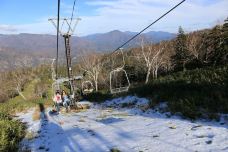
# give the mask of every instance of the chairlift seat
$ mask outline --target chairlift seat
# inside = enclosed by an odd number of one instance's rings
[[[115,88],[111,89],[111,94],[115,94],[119,93],[126,92],[129,90],[129,86],[125,87]]]
[[[85,94],[92,93],[94,89],[93,83],[90,81],[86,81],[82,82],[82,93]]]
[[[123,68],[118,68],[110,72],[110,90],[111,94],[121,93],[123,92],[127,92],[129,90],[130,84],[129,79],[126,72]],[[127,83],[123,86],[117,87],[113,87],[112,84],[112,80],[115,75],[120,74],[120,73],[124,74],[125,79],[126,77]]]

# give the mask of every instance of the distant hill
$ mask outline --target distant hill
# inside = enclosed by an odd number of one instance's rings
[[[101,34],[95,34],[83,37],[82,38],[87,40],[93,43],[96,47],[95,47],[97,51],[111,51],[115,49],[128,40],[137,33],[128,31],[127,32],[123,32],[116,30],[110,32]],[[165,32],[160,32],[150,31],[152,32],[145,33],[138,37],[127,45],[126,48],[138,46],[140,42],[140,38],[144,37],[143,38],[145,39],[145,42],[150,42],[155,43],[164,40],[169,40],[175,37],[176,35],[176,34]]]
[[[23,34],[11,35],[6,35],[0,34],[0,61],[1,67],[0,71],[3,71],[5,69],[20,66],[19,63],[20,60],[24,60],[24,63],[29,62],[26,64],[32,66],[44,61],[45,59],[49,60],[54,57],[55,57],[56,53],[56,35],[36,34],[31,34],[21,33]],[[72,52],[72,56],[76,56],[78,52],[83,50],[88,51],[86,50],[101,52],[108,52],[112,51],[118,47],[129,39],[137,33],[131,31],[123,32],[116,30],[107,33],[96,34],[80,37],[72,37],[71,42]],[[145,42],[158,42],[164,40],[169,40],[175,37],[176,34],[165,32],[160,32],[162,31],[156,32],[152,31],[152,32],[145,33],[140,36],[144,38]],[[138,37],[126,46],[125,48],[135,47],[135,46],[139,45],[140,37]],[[64,42],[63,38],[60,38],[60,56],[64,56]]]

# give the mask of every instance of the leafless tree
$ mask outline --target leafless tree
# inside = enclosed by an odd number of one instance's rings
[[[135,52],[134,55],[136,59],[136,60],[141,61],[145,64],[145,66],[147,69],[147,73],[145,83],[146,85],[148,82],[152,71],[153,77],[153,78],[157,78],[158,69],[160,68],[163,63],[163,52],[166,46],[165,43],[162,43],[145,46],[143,41],[143,39],[141,43],[141,47],[140,51]]]
[[[80,63],[80,68],[87,74],[90,79],[94,82],[95,90],[98,91],[98,79],[102,69],[102,64],[101,60],[102,56],[100,54],[92,52],[82,52],[84,53],[80,55],[81,65]]]
[[[165,61],[165,57],[167,57],[165,53],[165,49],[166,51],[168,44],[167,46],[167,42],[161,42],[159,43],[155,45],[154,45],[153,49],[154,47],[154,52],[158,52],[154,55],[153,60],[154,58],[153,62],[152,69],[153,78],[157,79],[158,75],[158,69],[165,65],[167,61],[166,59]]]
[[[23,95],[22,90],[22,89],[25,79],[21,73],[19,72],[17,73],[15,73],[14,78],[14,83],[15,89],[21,97],[25,100],[27,100],[25,96]]]
[[[187,48],[192,56],[196,59],[199,60],[200,50],[201,48],[202,50],[203,44],[203,39],[199,32],[194,32],[187,35]]]

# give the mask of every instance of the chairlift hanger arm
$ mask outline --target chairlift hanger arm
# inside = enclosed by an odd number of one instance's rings
[[[67,21],[69,20],[65,20],[65,21],[68,25],[69,27],[67,31],[67,34],[71,35],[73,32],[73,31],[69,22]],[[71,32],[70,33],[70,31],[71,31]]]
[[[125,65],[125,59],[124,55],[123,50],[122,48],[118,49],[120,50],[120,54],[122,55],[122,59],[123,63],[122,65],[116,68],[117,69],[123,69]]]
[[[71,22],[74,20],[76,20],[74,25],[72,28],[72,23],[71,23],[68,21],[72,19],[70,18],[60,18],[59,21],[62,21],[62,24],[60,29],[59,30],[60,35],[64,36],[62,35],[66,34],[71,35],[73,34],[75,30],[77,25],[78,25],[78,22],[82,19],[80,18],[73,18]],[[57,23],[55,23],[59,20],[55,18],[51,18],[47,20],[49,21],[53,24],[56,29],[57,29]],[[68,28],[66,31],[66,33],[63,32],[62,29],[65,24],[69,27]]]
[[[49,20],[58,31],[59,34],[62,35],[63,35],[61,31],[61,29],[60,31],[57,24],[56,26],[56,22],[55,24],[54,19],[48,19],[48,22]],[[56,18],[55,20],[57,20]]]
[[[70,20],[72,19],[71,18],[67,18],[63,17],[65,18],[59,18],[60,21],[66,20]],[[49,18],[48,21],[51,20],[55,21],[59,19],[55,18]],[[71,20],[76,20],[80,20],[82,18],[74,18]]]

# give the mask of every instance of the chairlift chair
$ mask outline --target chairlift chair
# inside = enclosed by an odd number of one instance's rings
[[[68,78],[59,78],[61,79],[56,79],[52,85],[52,88],[54,95],[56,91],[60,91],[68,89],[72,89],[73,88],[73,84],[71,82]],[[75,94],[73,91],[69,96],[71,100],[73,100],[75,95]],[[66,87],[66,83],[69,83],[67,84],[69,88]]]
[[[123,49],[121,47],[120,50],[122,57],[123,64],[119,67],[116,68],[110,72],[110,90],[111,94],[115,94],[123,92],[127,92],[128,91],[130,86],[130,82],[126,71],[124,70],[125,62],[125,61],[123,53]]]
[[[111,71],[110,74],[110,90],[111,94],[114,94],[123,92],[127,92],[129,90],[130,84],[129,79],[125,70],[121,68],[117,68],[117,69]],[[124,83],[122,83],[124,82],[119,80],[121,79],[125,79],[126,82]],[[117,77],[119,76],[123,76],[121,78]]]
[[[93,83],[90,81],[83,81],[82,84],[82,93],[84,94],[88,94],[93,92],[94,88]]]

